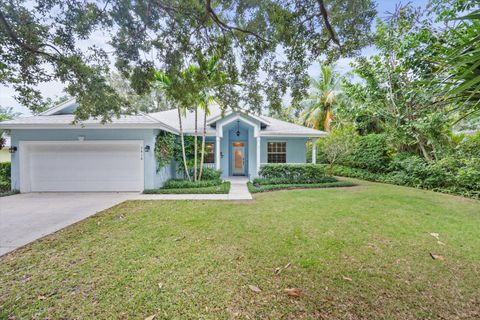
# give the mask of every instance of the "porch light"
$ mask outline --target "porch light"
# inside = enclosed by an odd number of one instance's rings
[[[237,128],[236,135],[237,137],[240,136],[239,124],[239,120],[237,120]]]
[[[18,150],[16,146],[11,146],[9,149],[9,153],[13,154],[14,153]]]
[[[147,145],[144,147],[144,151],[147,152],[151,151],[150,150],[150,146],[148,145]]]

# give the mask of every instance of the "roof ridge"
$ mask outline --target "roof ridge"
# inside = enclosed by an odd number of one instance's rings
[[[169,128],[171,131],[179,133],[177,129],[172,127],[173,126],[168,125],[165,123],[152,116],[148,113],[147,113],[140,111],[139,110],[139,114],[143,115],[142,116],[154,121],[156,123],[158,123],[165,127]],[[169,111],[171,110],[166,110]]]

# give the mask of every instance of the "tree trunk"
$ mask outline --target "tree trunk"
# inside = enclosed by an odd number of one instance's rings
[[[194,139],[194,181],[197,181],[197,152],[198,154],[197,145],[198,127],[197,118],[198,120],[198,106],[196,106],[195,109],[195,120]]]
[[[177,106],[178,115],[179,119],[179,126],[181,142],[182,149],[182,153],[184,165],[185,174],[186,174],[188,180],[191,181],[190,175],[189,175],[187,162],[186,158],[186,154],[184,140],[183,128],[182,123],[180,106]]]
[[[203,130],[202,135],[202,142],[201,153],[200,168],[198,180],[201,180],[202,176],[204,161],[205,150],[206,130],[207,116],[208,104],[206,101],[204,108]]]
[[[428,153],[422,140],[420,138],[418,144],[423,156],[424,156],[425,160],[430,163],[431,161],[432,163],[432,159],[431,157]]]

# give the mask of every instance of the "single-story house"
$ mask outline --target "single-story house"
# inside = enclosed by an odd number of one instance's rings
[[[177,165],[174,160],[168,165],[158,170],[154,154],[155,140],[158,133],[162,130],[178,135],[180,131],[177,110],[152,113],[143,113],[123,116],[105,124],[95,118],[73,125],[74,117],[73,113],[78,104],[72,99],[35,116],[25,117],[0,123],[0,128],[9,130],[12,147],[16,147],[16,151],[11,154],[12,170],[12,188],[25,192],[74,191],[141,191],[148,189],[161,187],[166,180],[177,176]],[[325,132],[320,131],[265,116],[239,111],[228,110],[222,113],[220,107],[212,106],[207,119],[207,146],[206,165],[221,170],[224,177],[239,175],[251,178],[256,177],[262,164],[269,163],[306,163],[306,145],[308,141],[325,136]],[[194,132],[194,114],[188,111],[186,116],[182,118],[184,133],[191,136]],[[198,112],[199,133],[203,128],[203,113]],[[315,151],[311,160],[315,162]]]

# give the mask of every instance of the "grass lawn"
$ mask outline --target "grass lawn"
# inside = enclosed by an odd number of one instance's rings
[[[134,201],[123,203],[82,222],[0,258],[0,319],[61,319],[142,319],[154,315],[159,319],[271,318],[302,319],[324,318],[335,319],[479,319],[480,312],[480,201],[392,185],[359,182],[358,187],[280,191],[254,195],[256,200],[248,202],[186,201]],[[301,290],[300,297],[290,297],[284,292],[284,288],[297,288]],[[433,260],[429,253],[443,256],[445,260]],[[253,292],[248,285],[259,287],[260,292]],[[438,233],[438,240],[429,233]]]
[[[215,186],[202,187],[188,188],[170,188],[150,189],[144,190],[144,194],[228,194],[230,189],[230,182],[225,181],[220,184]]]

